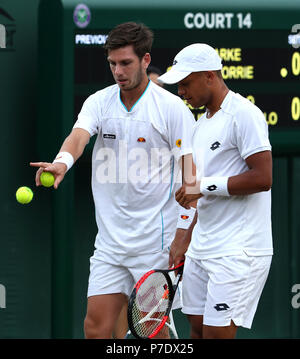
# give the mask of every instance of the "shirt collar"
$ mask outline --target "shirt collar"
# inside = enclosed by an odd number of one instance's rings
[[[234,92],[230,90],[229,90],[224,99],[223,100],[222,104],[220,106],[221,109],[226,112],[230,113],[231,100],[233,96]]]
[[[150,79],[144,91],[134,104],[129,111],[128,111],[121,98],[121,91],[119,88],[119,100],[123,108],[126,112],[127,113],[133,113],[135,111],[136,107],[136,106],[145,95],[146,94],[149,87],[152,86],[151,83]]]

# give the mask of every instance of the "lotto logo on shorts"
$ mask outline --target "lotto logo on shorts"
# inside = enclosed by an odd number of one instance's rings
[[[217,304],[213,307],[218,311],[223,311],[229,309],[229,306],[225,303],[220,303],[218,304]]]
[[[221,144],[219,144],[221,143],[217,141],[215,142],[211,145],[210,149],[213,151],[219,148]]]

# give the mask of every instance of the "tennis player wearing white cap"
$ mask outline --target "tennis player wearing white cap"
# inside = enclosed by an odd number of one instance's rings
[[[267,125],[263,114],[258,107],[240,95],[229,90],[223,80],[221,72],[222,67],[221,60],[216,51],[208,45],[198,43],[186,47],[178,53],[170,71],[162,75],[159,80],[168,84],[178,83],[178,94],[187,100],[193,107],[206,106],[206,111],[194,126],[192,138],[193,158],[197,168],[197,179],[193,186],[183,185],[176,193],[176,199],[183,207],[188,208],[191,201],[197,200],[197,212],[184,238],[173,240],[170,253],[170,264],[177,263],[185,257],[185,264],[182,287],[183,312],[187,314],[191,325],[191,338],[235,338],[238,326],[250,328],[269,272],[273,251],[271,225],[272,158]]]

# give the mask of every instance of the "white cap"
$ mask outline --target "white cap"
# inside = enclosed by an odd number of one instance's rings
[[[197,43],[188,46],[184,48],[175,56],[173,64],[171,69],[167,72],[159,77],[158,76],[158,80],[164,83],[169,84],[174,84],[180,81],[186,77],[193,72],[206,71],[214,71],[221,70],[222,66],[221,59],[218,54],[214,48],[206,44],[202,43]]]

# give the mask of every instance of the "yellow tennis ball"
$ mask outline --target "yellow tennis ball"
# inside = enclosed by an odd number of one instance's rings
[[[54,175],[50,172],[42,172],[42,174],[40,176],[40,180],[43,186],[48,187],[49,187],[53,186],[55,179]]]
[[[28,187],[24,186],[19,188],[18,189],[16,192],[16,198],[18,202],[22,204],[26,204],[30,203],[33,197],[33,193],[31,189]]]

